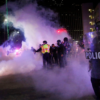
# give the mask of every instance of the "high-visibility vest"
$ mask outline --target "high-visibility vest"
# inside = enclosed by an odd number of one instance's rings
[[[50,45],[46,44],[41,46],[42,52],[43,54],[48,53],[50,53]]]

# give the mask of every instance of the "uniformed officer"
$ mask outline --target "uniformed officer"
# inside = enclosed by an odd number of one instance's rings
[[[100,90],[99,92],[100,84],[100,58],[99,60],[100,56],[99,58],[100,54],[99,56],[100,52],[100,21],[96,23],[96,32],[97,36],[93,39],[93,41],[91,45],[91,48],[90,48],[93,56],[93,54],[97,54],[97,55],[92,57],[89,61],[89,63],[91,70],[91,81],[95,95],[96,95],[96,100],[100,100]]]
[[[41,51],[42,52],[43,60],[43,66],[44,68],[49,67],[50,67],[51,63],[50,58],[50,46],[51,45],[47,44],[47,41],[43,41],[43,45],[41,45],[41,47],[37,50],[35,51],[37,52]]]

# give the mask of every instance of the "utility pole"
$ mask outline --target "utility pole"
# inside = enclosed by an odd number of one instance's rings
[[[7,39],[9,39],[9,33],[8,22],[8,9],[7,4],[7,0],[6,1],[6,13],[7,25]]]

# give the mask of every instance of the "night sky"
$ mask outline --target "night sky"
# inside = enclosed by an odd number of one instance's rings
[[[95,8],[95,5],[99,2],[97,1],[85,0],[87,1],[82,0],[78,1],[80,0],[71,1],[67,0],[37,0],[36,1],[40,2],[38,3],[44,5],[50,6],[50,5],[54,5],[55,7],[61,5],[59,4],[63,4],[60,6],[64,7],[62,6],[70,7],[71,4],[76,3],[80,3],[78,4],[84,3],[88,3],[93,2]],[[6,2],[6,0],[2,0],[0,0],[0,6],[5,4]],[[12,2],[17,1],[19,0],[17,0],[7,0],[8,1],[14,1]],[[30,0],[30,1],[34,1],[34,0]],[[55,5],[55,4],[56,4],[57,5]],[[49,5],[48,5],[48,4],[49,4]]]
[[[62,23],[64,27],[65,22],[64,24],[64,21],[61,20],[63,19],[61,15],[62,13],[63,15],[65,11],[66,13],[69,12],[73,11],[74,10],[74,6],[81,5],[83,3],[93,3],[95,9],[96,4],[97,6],[98,1],[93,2],[95,1],[91,2],[90,0],[85,1],[81,0],[80,1],[78,0],[73,1],[67,0],[69,1],[65,0],[36,0],[38,4],[39,6],[43,6],[43,7],[52,9],[53,11],[59,13],[60,21],[60,23]],[[6,5],[6,0],[1,0],[0,1],[0,6],[4,5],[5,3]],[[15,1],[21,1],[19,0],[7,0],[9,2],[10,1],[14,2]],[[26,1],[30,1],[34,2],[35,0],[28,0]],[[20,0],[23,1],[25,0]]]

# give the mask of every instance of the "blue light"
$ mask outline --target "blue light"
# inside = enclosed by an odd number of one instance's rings
[[[94,33],[91,32],[89,32],[89,36],[90,36]]]
[[[92,33],[89,33],[89,37],[91,34]]]

